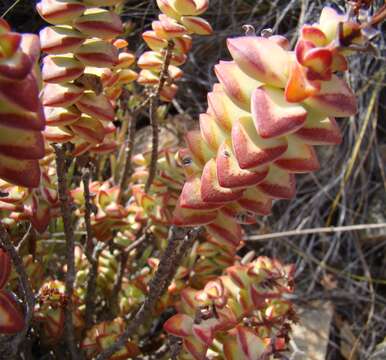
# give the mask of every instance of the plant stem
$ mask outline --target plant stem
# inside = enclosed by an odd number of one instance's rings
[[[172,51],[174,47],[173,41],[168,41],[168,45],[166,51],[165,56],[160,75],[159,82],[154,94],[150,98],[149,110],[149,114],[150,122],[152,129],[152,148],[150,164],[149,169],[149,173],[145,187],[145,192],[148,192],[154,180],[156,174],[158,155],[159,138],[158,133],[157,108],[160,94],[165,84],[166,80],[168,76],[168,71],[171,60],[172,55]]]
[[[112,355],[119,350],[138,329],[151,315],[157,302],[170,284],[179,265],[183,258],[180,256],[182,250],[185,254],[187,250],[187,245],[183,246],[187,242],[192,243],[199,233],[198,228],[191,231],[187,228],[179,228],[172,226],[169,233],[167,246],[161,258],[156,272],[149,285],[148,295],[143,303],[116,343],[98,355],[96,360],[106,360]]]
[[[16,271],[19,277],[21,286],[23,293],[25,304],[26,309],[25,322],[24,329],[20,333],[16,335],[11,345],[12,349],[12,356],[17,356],[20,346],[24,341],[32,320],[35,303],[35,299],[33,291],[21,257],[19,255],[16,249],[11,241],[7,232],[0,222],[0,244],[10,256],[14,265]]]
[[[67,269],[65,279],[65,293],[67,301],[65,308],[65,339],[72,359],[80,359],[82,357],[75,341],[73,318],[73,302],[72,300],[74,287],[75,273],[75,259],[74,252],[75,248],[74,241],[74,233],[72,219],[72,213],[70,201],[68,194],[66,175],[65,152],[62,145],[53,144],[56,156],[56,166],[58,181],[58,192],[62,217],[66,242],[66,259]]]
[[[132,171],[131,164],[134,148],[136,129],[136,115],[132,116],[127,113],[127,121],[129,121],[129,125],[127,137],[125,141],[125,155],[124,164],[120,181],[119,185],[121,193],[121,200],[123,197],[123,193],[127,185],[128,179]]]

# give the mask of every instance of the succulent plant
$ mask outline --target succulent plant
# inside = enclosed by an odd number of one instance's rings
[[[210,35],[213,31],[211,25],[205,20],[199,16],[207,10],[209,4],[209,0],[157,0],[157,4],[162,12],[156,20],[152,22],[152,30],[146,31],[141,35],[151,50],[142,54],[138,60],[138,66],[142,69],[137,80],[140,84],[148,86],[157,85],[161,80],[160,78],[164,64],[166,61],[165,55],[170,50],[170,63],[167,69],[166,76],[167,80],[160,92],[160,99],[167,102],[172,101],[178,90],[178,86],[174,83],[183,76],[183,71],[178,67],[184,64],[187,58],[187,54],[191,48],[192,44],[192,39],[191,35]]]
[[[126,41],[117,42],[113,40],[123,32],[122,23],[119,16],[112,10],[106,10],[103,6],[117,5],[122,1],[94,1],[82,2],[70,0],[63,1],[53,0],[41,0],[36,7],[42,18],[54,26],[45,27],[40,33],[40,38],[42,49],[47,55],[43,61],[42,73],[44,84],[42,99],[48,127],[45,132],[45,138],[51,142],[66,142],[70,141],[75,144],[74,155],[78,156],[90,150],[99,153],[109,152],[116,148],[116,144],[111,135],[116,130],[112,123],[115,117],[112,101],[119,96],[122,86],[136,79],[136,73],[127,68],[134,62],[133,56],[125,50],[119,50]]]
[[[107,321],[97,324],[88,331],[84,340],[81,345],[81,348],[85,350],[88,359],[92,359],[98,354],[115,342],[125,329],[125,324],[123,319],[118,317],[109,322]],[[124,347],[119,351],[113,354],[109,359],[114,360],[122,360],[132,358],[141,353],[137,345],[131,341],[127,341]]]
[[[181,358],[205,359],[209,351],[214,356],[220,356],[227,360],[246,359],[259,359],[262,355],[270,356],[286,350],[289,341],[288,334],[292,322],[297,321],[291,303],[284,299],[283,294],[293,291],[293,266],[283,266],[280,262],[264,257],[260,257],[246,265],[237,264],[227,269],[226,274],[206,283],[205,287],[201,291],[190,288],[183,289],[180,294],[180,301],[177,306],[178,313],[167,320],[164,326],[165,330],[171,334],[182,338],[184,351],[190,355],[186,357],[183,353]]]
[[[39,40],[37,36],[32,34],[21,34],[12,32],[6,20],[0,19],[0,131],[1,135],[0,142],[0,178],[16,185],[32,188],[39,186],[40,178],[39,160],[45,155],[42,131],[45,127],[45,121],[42,106],[39,100],[39,70],[36,65],[40,53]]]
[[[333,9],[325,7],[317,24],[303,26],[294,51],[289,51],[289,41],[281,36],[246,36],[227,39],[227,44],[233,60],[221,62],[214,68],[219,81],[208,95],[208,111],[200,116],[200,129],[188,133],[186,137],[187,148],[179,153],[187,178],[174,217],[175,224],[184,226],[207,225],[208,231],[222,232],[232,242],[234,222],[252,221],[256,215],[266,215],[270,213],[273,199],[291,199],[295,194],[295,174],[318,171],[319,165],[314,146],[339,144],[342,136],[334,118],[351,116],[356,113],[356,98],[349,86],[337,73],[347,70],[346,49],[342,44],[365,41],[358,24],[352,23],[342,15],[338,15]],[[339,35],[339,26],[343,27],[343,35]]]

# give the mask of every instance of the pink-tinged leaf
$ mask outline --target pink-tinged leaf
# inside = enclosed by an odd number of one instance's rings
[[[272,199],[268,196],[263,193],[256,188],[247,188],[244,192],[242,197],[238,200],[238,204],[243,208],[256,214],[265,216],[271,214],[272,204]]]
[[[42,18],[48,22],[52,24],[71,24],[71,22],[82,14],[86,8],[85,5],[78,1],[66,0],[43,0],[36,4],[36,8]]]
[[[204,225],[212,222],[216,219],[217,215],[217,210],[194,210],[190,209],[182,208],[178,202],[175,208],[173,215],[173,224],[179,226],[191,226]]]
[[[236,200],[240,198],[242,194],[242,190],[235,190],[223,187],[219,184],[218,179],[216,162],[213,158],[205,164],[201,178],[201,194],[203,201],[213,203],[225,203],[230,202]]]
[[[333,73],[338,71],[343,72],[348,70],[348,63],[344,55],[343,55],[336,50],[334,51],[333,52],[332,65],[331,65]]]
[[[229,276],[231,280],[238,288],[243,289],[248,289],[250,284],[253,280],[248,274],[247,268],[243,265],[234,265],[232,266],[227,268],[225,273]],[[224,284],[228,289],[229,283],[228,285],[226,281],[225,284]]]
[[[263,165],[268,164],[281,156],[287,149],[287,140],[285,137],[281,137],[269,139],[263,139],[257,132],[251,116],[247,116],[239,119],[234,125],[232,129],[232,144],[236,159],[241,169],[249,169],[259,167]]]
[[[11,259],[7,252],[3,249],[0,249],[0,290],[3,289],[7,282],[9,278],[11,272],[12,266]]]
[[[78,109],[82,112],[86,114],[95,119],[103,121],[113,121],[115,116],[114,109],[110,102],[103,94],[97,95],[91,91],[85,91],[81,98],[75,104]]]
[[[316,81],[311,81],[307,79],[306,74],[306,69],[301,66],[297,61],[294,61],[291,67],[290,76],[285,88],[285,98],[287,102],[293,103],[297,103],[302,101],[313,95],[317,94],[320,89],[320,82]]]
[[[76,30],[72,29],[71,27],[61,26],[54,26],[52,27],[47,27],[40,31],[39,35],[40,39],[41,46],[41,50],[49,54],[59,54],[72,53],[82,45],[85,40],[85,35]]]
[[[1,77],[10,80],[21,80],[25,78],[31,70],[33,64],[29,56],[19,51],[14,55],[10,61],[6,61],[2,62],[0,60],[0,71]]]
[[[118,64],[118,50],[114,45],[109,42],[102,40],[92,38],[85,41],[80,47],[76,49],[75,53],[75,57],[79,60],[83,62],[86,66],[106,68],[110,68]]]
[[[338,14],[335,9],[331,7],[325,6],[322,10],[319,21],[318,28],[322,31],[326,38],[328,43],[336,39],[338,32],[338,26],[339,22],[343,22],[347,21],[346,16],[342,14]]]
[[[75,122],[80,119],[81,115],[80,111],[74,106],[65,108],[61,107],[45,107],[44,110],[46,121],[48,126],[64,126],[69,125]]]
[[[266,346],[264,342],[258,337],[252,329],[242,326],[236,326],[237,341],[240,349],[245,356],[249,360],[259,360],[262,355],[265,351]]]
[[[273,36],[269,36],[269,40],[274,42],[282,48],[287,51],[289,51],[291,47],[291,45],[288,39],[285,37],[281,35],[271,35]]]
[[[327,81],[331,79],[332,73],[332,62],[333,58],[331,50],[323,48],[314,48],[316,49],[311,49],[305,53],[302,59],[301,64],[306,67],[307,67],[307,71],[306,75],[308,80],[320,80]]]
[[[21,111],[27,111],[36,113],[40,110],[39,93],[37,82],[34,76],[30,73],[26,78],[20,81],[4,81],[0,80],[0,101],[8,102],[9,103],[7,107],[13,107]]]
[[[118,71],[118,86],[123,85],[129,84],[130,83],[137,79],[138,75],[136,72],[130,69],[123,69]]]
[[[6,31],[8,32],[0,33],[0,60],[2,60],[10,58],[14,56],[19,48],[22,39],[22,35],[14,32],[10,32]]]
[[[342,140],[342,135],[340,131],[339,127],[334,118],[330,117],[330,118],[320,114],[313,112],[309,109],[307,121],[304,126],[299,130],[291,136],[300,140],[300,141],[310,145],[333,145],[340,144]]]
[[[258,189],[265,194],[273,198],[280,199],[290,199],[294,197],[296,192],[296,187],[295,178],[294,174],[289,173],[286,171],[274,165],[270,165],[270,170],[267,176],[261,183],[257,185]]]
[[[164,329],[169,333],[175,336],[181,337],[185,337],[190,335],[192,334],[192,330],[193,320],[190,316],[183,314],[176,314],[167,320],[164,325]]]
[[[180,15],[194,15],[196,11],[196,5],[195,0],[166,0],[167,3]]]
[[[211,115],[205,113],[200,115],[199,119],[200,125],[201,135],[205,142],[210,146],[212,150],[216,151],[223,142],[223,141],[229,137],[228,133],[223,130],[218,124],[212,115]]]
[[[150,31],[145,31],[142,35],[143,40],[144,40],[150,49],[154,51],[159,51],[167,47],[167,40],[166,40],[159,36],[157,34],[154,30],[148,30]]]
[[[45,57],[43,61],[42,73],[43,81],[51,83],[60,83],[69,82],[76,79],[82,75],[85,67],[82,63],[71,56],[63,56],[54,56],[50,55]]]
[[[171,60],[170,59],[170,64],[175,66],[179,66],[183,65],[186,61],[187,60],[187,56],[185,54],[181,53],[172,53]]]
[[[160,99],[163,101],[167,102],[171,102],[174,98],[175,97],[178,90],[178,86],[176,84],[172,84],[170,85],[165,85],[161,91],[160,94]]]
[[[180,15],[172,6],[169,0],[156,0],[158,6],[161,11],[168,16],[175,19],[179,19]]]
[[[45,154],[43,137],[41,132],[39,131],[4,125],[0,125],[0,153],[18,159],[38,159],[43,158]]]
[[[304,173],[311,172],[319,170],[320,166],[314,148],[310,145],[308,145],[289,135],[288,140],[288,149],[280,158],[275,161],[275,165],[289,172],[294,173]]]
[[[180,292],[180,296],[181,302],[179,305],[179,311],[187,314],[190,315],[194,316],[196,310],[197,302],[195,299],[195,297],[198,291],[192,288],[188,287],[186,287]]]
[[[192,356],[194,360],[204,360],[206,359],[206,355],[208,348],[208,346],[204,344],[200,341],[194,336],[190,336],[183,339],[184,350],[185,349]]]
[[[308,25],[304,25],[301,29],[301,40],[304,40],[310,42],[315,46],[320,47],[327,45],[327,39],[325,35],[322,30],[315,26]]]
[[[32,210],[31,208],[32,213],[30,219],[33,226],[39,233],[43,233],[47,228],[50,222],[51,218],[50,209],[51,207],[47,202],[39,200],[36,196],[35,198],[34,196],[32,204]]]
[[[237,248],[238,245],[234,245],[233,243],[226,241],[225,242],[222,238],[215,236],[209,235],[207,239],[207,241],[215,246],[216,246],[218,250],[219,248],[223,251],[233,259],[235,255]]]
[[[70,141],[74,138],[74,133],[71,131],[66,127],[62,127],[62,128],[55,126],[48,126],[45,130],[43,134],[44,134],[44,138],[48,141],[54,142],[63,143]]]
[[[302,127],[307,117],[307,111],[303,106],[289,103],[285,100],[284,93],[282,90],[267,86],[263,86],[254,90],[251,102],[251,111],[256,128],[259,135],[264,138],[270,138],[277,137],[289,134],[297,130]]]
[[[271,85],[283,88],[287,82],[289,70],[290,56],[288,52],[286,51],[274,41],[266,38],[254,36],[244,36],[246,37],[241,37],[229,39],[227,41],[228,48],[234,60],[244,73],[261,82]]]
[[[210,346],[212,345],[214,338],[214,330],[215,326],[218,321],[217,319],[211,319],[202,321],[200,324],[193,324],[192,329],[194,336],[205,345]]]
[[[175,46],[174,48],[175,52],[180,53],[186,54],[187,53],[191,50],[192,46],[192,40],[191,36],[187,35],[184,35],[180,37],[174,39]]]
[[[46,84],[44,88],[42,98],[42,102],[44,106],[55,107],[67,107],[72,105],[78,101],[82,97],[84,90],[80,87],[73,84],[67,83],[69,84]]]
[[[189,33],[191,33],[199,35],[209,35],[213,33],[213,30],[210,24],[204,19],[199,17],[187,16],[182,16],[180,20],[183,25],[188,29]]]
[[[112,11],[100,8],[90,8],[85,11],[83,15],[74,20],[73,25],[76,29],[87,35],[107,40],[112,39],[119,35],[123,32],[123,28],[121,20],[118,14]]]
[[[15,159],[14,157],[10,157],[0,153],[0,178],[1,178],[13,184],[26,187],[33,188],[38,186],[40,181],[40,169],[39,165],[38,160],[27,160]]]
[[[223,88],[226,93],[236,105],[246,111],[250,111],[250,103],[253,92],[255,88],[263,84],[247,75],[242,71],[240,69],[234,61],[220,61],[220,63],[215,66],[215,72],[217,77],[222,85]]]
[[[0,291],[0,333],[5,334],[13,334],[21,331],[24,327],[25,322],[21,312],[13,294],[5,291]]]
[[[268,175],[268,166],[263,166],[255,170],[244,170],[239,167],[238,163],[229,140],[223,142],[218,151],[216,158],[217,178],[220,186],[227,188],[243,188],[255,185],[262,181]]]
[[[119,53],[118,58],[118,63],[115,67],[115,69],[120,69],[127,68],[132,65],[135,61],[135,56],[131,53],[124,51],[123,51]]]
[[[159,82],[159,75],[155,72],[154,72],[150,70],[144,69],[142,70],[141,70],[138,77],[137,82],[142,85],[157,85]]]
[[[87,116],[82,116],[79,120],[70,126],[72,131],[81,138],[93,144],[101,143],[105,137],[105,133],[104,128],[100,121],[94,118]]]
[[[8,101],[0,99],[0,123],[8,126],[12,126],[26,129],[37,130],[43,130],[45,126],[45,120],[43,110],[40,103],[36,112],[26,112],[21,109],[18,109],[11,105]]]
[[[201,182],[199,177],[194,177],[187,179],[181,192],[180,199],[180,206],[187,209],[206,210],[218,209],[223,205],[221,204],[207,203],[202,200],[201,191]]]
[[[223,344],[223,348],[225,359],[226,360],[247,360],[247,359],[240,349],[236,338],[233,334],[228,336],[224,339]]]
[[[34,34],[30,34],[26,33],[28,34],[22,34],[22,40],[20,44],[20,48],[22,52],[26,54],[29,57],[32,64],[36,64],[39,59],[41,51],[40,50],[40,43],[39,36]]]
[[[173,19],[164,14],[159,14],[159,21],[152,21],[152,28],[155,32],[158,37],[165,40],[171,40],[177,37],[184,36],[187,32],[185,27],[177,22]]]
[[[234,222],[232,218],[222,212],[219,212],[216,220],[206,226],[208,233],[214,237],[221,239],[222,242],[229,243],[234,246],[238,246],[242,238],[242,231],[241,227],[238,223]]]
[[[209,147],[206,142],[202,138],[199,130],[192,130],[187,133],[185,139],[187,145],[189,149],[194,161],[202,166],[208,162],[215,154]]]
[[[222,88],[222,85],[218,84],[214,87],[212,92],[208,93],[208,104],[209,108],[207,112],[215,118],[219,125],[221,127],[225,130],[230,131],[233,123],[242,117],[249,116],[250,114],[233,103]]]
[[[162,66],[163,61],[162,56],[158,53],[154,51],[148,51],[146,52],[145,52],[139,57],[137,62],[138,66],[142,69],[156,70],[160,70]]]
[[[309,106],[315,110],[330,117],[345,117],[355,115],[357,111],[357,103],[355,95],[345,81],[333,75],[331,80],[322,82],[321,88],[319,92],[313,96],[310,97],[304,102]]]

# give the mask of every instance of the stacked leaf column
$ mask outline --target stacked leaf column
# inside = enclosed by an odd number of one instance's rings
[[[142,54],[138,61],[138,66],[142,69],[138,78],[138,82],[143,85],[157,85],[160,81],[160,76],[165,59],[165,51],[171,51],[170,64],[167,70],[167,82],[161,90],[160,97],[162,101],[171,101],[176,95],[178,88],[175,82],[183,76],[183,71],[178,67],[185,63],[187,59],[187,54],[190,50],[192,45],[192,39],[190,35],[194,34],[201,35],[207,35],[211,34],[213,30],[208,22],[202,18],[198,16],[207,10],[209,1],[207,0],[157,0],[158,6],[162,12],[159,16],[158,20],[152,22],[152,29],[143,33],[142,37],[151,50]]]
[[[31,34],[20,34],[12,32],[6,20],[0,19],[0,178],[20,186],[31,187],[38,186],[40,179],[39,159],[44,157],[44,142],[42,132],[45,126],[45,121],[42,107],[39,98],[39,71],[36,65],[40,52],[38,36]]]
[[[348,65],[346,58],[351,44],[362,45],[366,40],[359,24],[353,22],[326,6],[322,12],[318,23],[303,26],[294,51],[289,51],[289,41],[281,36],[247,36],[228,39],[227,45],[233,61],[222,61],[214,68],[219,81],[208,95],[208,107],[206,113],[200,115],[200,129],[189,133],[186,137],[187,148],[180,151],[180,159],[185,169],[186,179],[174,215],[174,223],[181,226],[204,226],[214,238],[221,239],[223,248],[240,245],[241,233],[238,223],[256,222],[256,215],[269,215],[273,199],[291,199],[295,194],[295,174],[316,171],[319,167],[314,146],[339,144],[342,137],[334,118],[351,116],[356,113],[356,99],[348,84],[335,73],[347,71]],[[261,257],[247,265],[239,264],[226,269],[225,274],[210,282],[201,291],[185,288],[182,292],[178,313],[166,322],[165,329],[170,333],[183,339],[182,359],[205,359],[208,355],[221,356],[228,360],[267,358],[285,349],[291,322],[296,320],[290,305],[280,296],[284,292],[291,291],[293,270],[271,261],[267,267]]]
[[[175,224],[185,226],[206,225],[209,232],[220,233],[230,243],[238,243],[240,239],[235,223],[253,222],[257,215],[269,215],[273,199],[291,199],[295,194],[295,174],[316,171],[320,167],[313,145],[337,145],[341,140],[340,131],[334,118],[350,116],[356,113],[356,99],[348,84],[334,73],[348,69],[344,51],[339,45],[338,24],[343,22],[345,36],[364,41],[356,23],[344,22],[345,18],[330,8],[324,8],[318,24],[303,26],[295,50],[290,52],[288,40],[280,36],[261,37],[249,36],[228,39],[228,48],[232,56],[233,61],[222,61],[214,67],[218,80],[209,94],[207,112],[200,115],[200,130],[189,132],[186,138],[187,148],[179,152],[187,177],[174,217]]]
[[[42,99],[48,127],[44,135],[48,141],[59,142],[65,142],[70,141],[76,144],[74,155],[78,155],[90,149],[98,151],[106,136],[114,131],[115,127],[111,123],[114,119],[114,109],[110,100],[119,96],[119,91],[110,91],[109,99],[103,92],[104,86],[120,85],[135,78],[132,73],[128,74],[125,68],[131,65],[133,61],[133,56],[125,52],[119,53],[117,44],[112,41],[118,35],[122,33],[122,24],[120,18],[115,12],[100,7],[109,6],[121,3],[121,1],[72,1],[42,0],[37,5],[37,10],[46,21],[53,25],[45,28],[40,32],[40,37],[42,49],[48,55],[44,58],[42,71],[44,84]]]

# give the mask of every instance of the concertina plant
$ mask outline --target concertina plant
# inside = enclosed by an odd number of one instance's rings
[[[208,8],[208,0],[156,0],[162,13],[141,36],[151,50],[143,53],[138,60],[139,73],[134,72],[135,57],[127,50],[128,42],[122,38],[123,26],[119,14],[122,0],[41,0],[36,7],[42,18],[50,24],[40,32],[40,43],[36,35],[13,33],[6,22],[0,18],[0,204],[2,233],[0,255],[0,334],[17,334],[27,327],[35,329],[28,336],[36,340],[45,351],[57,350],[64,339],[80,353],[68,352],[74,357],[93,359],[128,359],[148,354],[168,358],[173,354],[181,359],[279,359],[288,349],[292,325],[298,319],[288,295],[294,290],[294,267],[264,256],[255,257],[254,252],[241,257],[243,224],[255,224],[257,215],[269,215],[275,199],[289,199],[295,196],[295,174],[318,171],[319,165],[314,146],[339,144],[343,138],[335,119],[356,114],[356,97],[340,74],[348,70],[347,55],[368,45],[369,25],[329,7],[324,8],[317,23],[302,26],[293,51],[285,37],[264,31],[261,37],[253,34],[228,39],[226,44],[233,60],[220,62],[214,69],[218,80],[209,94],[207,111],[199,117],[199,130],[190,131],[185,138],[186,148],[181,149],[177,138],[156,150],[155,176],[150,187],[146,187],[153,163],[151,150],[129,158],[132,167],[127,188],[123,189],[101,167],[92,172],[92,181],[79,183],[79,174],[93,162],[105,164],[123,146],[120,130],[113,125],[123,111],[136,113],[141,106],[131,109],[127,94],[136,100],[135,82],[145,86],[144,93],[166,102],[172,101],[177,92],[176,81],[184,75],[179,67],[186,62],[193,35],[210,35],[213,31],[209,23],[200,17]],[[73,292],[68,290],[70,261],[57,254],[58,248],[49,234],[64,230],[63,204],[66,200],[70,205],[75,229]],[[50,145],[61,143],[68,164],[71,156],[79,158],[69,166],[67,199],[59,198],[58,184],[61,180],[54,165],[55,155]],[[184,228],[185,237],[167,271],[163,276],[165,258],[173,240],[168,234],[175,226]],[[11,260],[7,250],[20,236],[19,222],[29,221],[32,226],[17,247],[21,264],[14,264],[18,273],[11,273]],[[23,294],[25,306],[28,285],[35,294],[35,308],[23,311],[14,293]],[[202,227],[196,237],[190,238],[189,227]],[[29,280],[29,285],[16,280],[24,270]],[[74,332],[70,335],[65,330],[65,321],[72,321]],[[168,347],[163,327],[175,344]],[[137,326],[129,333],[127,317]],[[40,49],[44,55],[40,69],[38,63]],[[154,284],[153,279],[162,279],[162,284]],[[161,289],[153,299],[156,285]],[[28,320],[28,311],[32,311],[32,321]],[[65,319],[70,308],[72,317]]]

